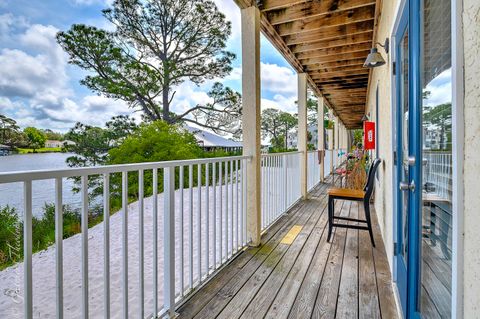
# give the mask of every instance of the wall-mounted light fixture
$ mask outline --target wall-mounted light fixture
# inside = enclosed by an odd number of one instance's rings
[[[370,113],[366,114],[364,114],[361,121],[363,122],[371,120],[370,119]]]
[[[378,51],[376,47],[373,47],[368,55],[366,60],[363,66],[368,68],[372,68],[384,65],[386,63],[384,59],[380,53]],[[385,51],[388,55],[389,51],[389,38],[386,38],[385,43],[383,44],[377,42],[378,45],[384,48]]]

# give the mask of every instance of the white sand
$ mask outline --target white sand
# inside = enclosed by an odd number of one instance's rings
[[[35,318],[55,318],[56,297],[55,292],[55,247],[53,246],[46,250],[35,254],[33,258],[33,298]],[[89,266],[89,318],[103,318],[104,306],[103,298],[104,290],[104,225],[102,223],[90,229],[88,234]],[[79,234],[64,240],[64,318],[81,318],[81,236]],[[138,203],[133,203],[128,206],[128,266],[129,318],[139,318],[139,257],[138,244],[139,240]],[[121,318],[123,306],[122,295],[122,212],[111,216],[110,274],[111,286],[111,301],[110,306],[112,318]],[[0,272],[0,318],[23,318],[23,262]],[[145,317],[153,312],[153,295],[152,268],[153,262],[152,197],[145,199],[144,234]],[[163,305],[163,194],[159,194],[158,199],[159,210],[158,219],[158,283],[159,309]],[[189,220],[189,189],[184,191],[184,268],[185,288],[189,285]],[[193,276],[195,281],[198,276],[197,263],[199,243],[197,235],[198,215],[197,188],[193,192]],[[179,212],[180,192],[176,191],[176,204],[176,281],[177,292],[179,292],[180,280],[180,224],[181,216]],[[201,223],[202,263],[202,273],[205,273],[206,255],[205,249],[206,227],[205,188],[202,188],[202,219]],[[210,212],[209,216],[210,265],[213,265],[213,188],[210,188]],[[217,186],[217,232],[220,219],[220,188]],[[226,253],[225,236],[225,208],[223,208],[223,252]],[[232,192],[228,191],[229,205],[231,205]],[[239,199],[238,216],[241,216],[241,204]],[[225,206],[225,187],[223,187],[223,201]],[[237,198],[242,198],[240,185]],[[232,217],[231,207],[229,213],[229,221]],[[217,252],[219,243],[217,233]],[[230,221],[228,227],[231,235]]]

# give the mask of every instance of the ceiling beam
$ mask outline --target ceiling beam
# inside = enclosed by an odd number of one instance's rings
[[[367,32],[354,35],[344,36],[340,38],[320,41],[306,44],[302,44],[294,45],[291,49],[293,53],[300,53],[322,49],[331,48],[342,46],[358,44],[367,43],[371,44],[372,35],[372,31],[367,31]]]
[[[320,57],[327,56],[342,54],[357,52],[361,51],[370,50],[372,45],[369,43],[361,43],[363,44],[350,45],[339,47],[325,49],[313,51],[303,52],[296,55],[299,60],[301,60]]]
[[[324,15],[358,8],[373,5],[375,4],[375,0],[327,0],[323,1],[312,1],[294,4],[289,6],[274,10],[271,10],[266,13],[267,17],[273,26],[280,24],[303,19],[307,17],[311,18],[316,17],[318,18]],[[268,8],[264,8],[264,10],[268,10]]]
[[[375,8],[371,6],[356,9],[334,13],[320,18],[308,18],[301,20],[282,24],[275,26],[277,31],[280,36],[284,36],[328,28],[359,22],[374,20]]]
[[[370,50],[366,50],[364,51],[356,52],[343,54],[339,54],[335,56],[330,56],[313,58],[302,60],[302,64],[305,66],[311,65],[313,64],[329,62],[340,61],[348,59],[363,59],[365,60],[368,55],[369,51]]]
[[[372,32],[374,27],[373,21],[363,21],[365,22],[349,23],[351,24],[332,26],[326,27],[322,29],[308,32],[304,32],[297,34],[292,34],[283,38],[288,46],[310,43],[325,40],[330,40],[351,35],[367,32]]]

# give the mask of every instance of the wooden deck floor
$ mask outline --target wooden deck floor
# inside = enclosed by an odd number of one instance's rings
[[[325,191],[328,185],[322,184],[314,188],[309,200],[301,201],[267,231],[263,236],[262,245],[257,248],[250,248],[241,254],[178,309],[179,318],[342,318],[398,318],[391,283],[391,277],[379,228],[375,216],[373,216],[375,237],[377,248],[372,248],[367,231],[339,228],[335,229],[332,243],[326,242],[327,228],[326,196]],[[363,209],[356,203],[338,201],[336,205],[337,214],[353,217],[363,216]],[[291,231],[293,226],[301,226],[301,230],[291,244],[284,240],[286,235]]]

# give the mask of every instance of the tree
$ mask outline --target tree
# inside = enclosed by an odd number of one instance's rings
[[[266,138],[270,137],[270,140],[277,140],[279,136],[280,132],[280,110],[272,108],[268,108],[263,110],[261,114],[261,128],[262,138]]]
[[[68,31],[58,33],[57,41],[69,55],[71,63],[91,73],[80,82],[97,93],[109,97],[125,101],[133,108],[141,110],[150,121],[163,120],[168,123],[187,121],[218,131],[227,130],[232,116],[225,116],[230,103],[225,102],[229,97],[235,99],[236,95],[216,84],[210,95],[223,95],[212,98],[223,101],[196,108],[197,116],[191,116],[193,111],[178,115],[172,112],[171,107],[176,92],[175,87],[188,80],[198,85],[212,79],[226,76],[232,71],[231,63],[235,58],[234,54],[225,50],[227,41],[231,33],[231,24],[218,9],[213,0],[162,0],[115,0],[110,8],[103,11],[103,15],[114,27],[116,31],[109,31],[86,25],[73,25]],[[214,127],[218,123],[220,128]]]
[[[59,140],[59,141],[63,140],[63,134],[56,132],[53,131],[49,129],[44,129],[46,130],[42,130],[45,135],[48,141],[49,140]]]
[[[440,148],[450,150],[451,146],[452,136],[451,138],[452,130],[452,107],[451,103],[446,103],[431,107],[426,107],[423,115],[423,119],[425,123],[435,126],[440,128]],[[445,143],[445,136],[447,139],[447,143]]]
[[[0,114],[0,144],[3,144],[11,146],[19,144],[21,133],[20,129],[15,120],[4,115]]]
[[[287,112],[281,112],[280,117],[279,115],[280,124],[280,128],[282,131],[285,138],[284,137],[284,142],[285,150],[289,149],[288,148],[288,134],[292,128],[293,130],[298,123],[298,117],[295,116]]]
[[[45,134],[40,130],[33,127],[28,127],[24,129],[24,132],[27,138],[29,145],[33,150],[35,152],[37,148],[42,148],[45,146],[46,138]]]
[[[202,150],[199,146],[193,134],[192,134],[178,125],[172,125],[168,124],[164,121],[154,121],[156,122],[142,124],[133,134],[126,137],[118,147],[113,148],[109,151],[108,164],[117,164],[136,163],[181,160],[198,158],[202,156]],[[129,195],[134,198],[137,198],[138,192],[138,172],[133,172],[128,174],[129,183]],[[152,180],[152,171],[148,170],[144,172],[144,181],[145,194],[152,194],[153,187]],[[114,196],[120,199],[121,181],[119,174],[112,176],[111,184]],[[163,170],[159,170],[159,192],[163,191]],[[188,171],[185,169],[185,180],[188,181]],[[193,175],[198,177],[196,168],[194,168]],[[176,171],[177,177],[180,172]],[[198,180],[194,177],[194,181]]]
[[[274,148],[281,148],[288,149],[288,135],[289,131],[297,125],[298,121],[297,117],[287,112],[282,111],[277,109],[270,108],[262,111],[261,118],[261,124],[262,134],[264,138],[270,137],[270,142]]]

